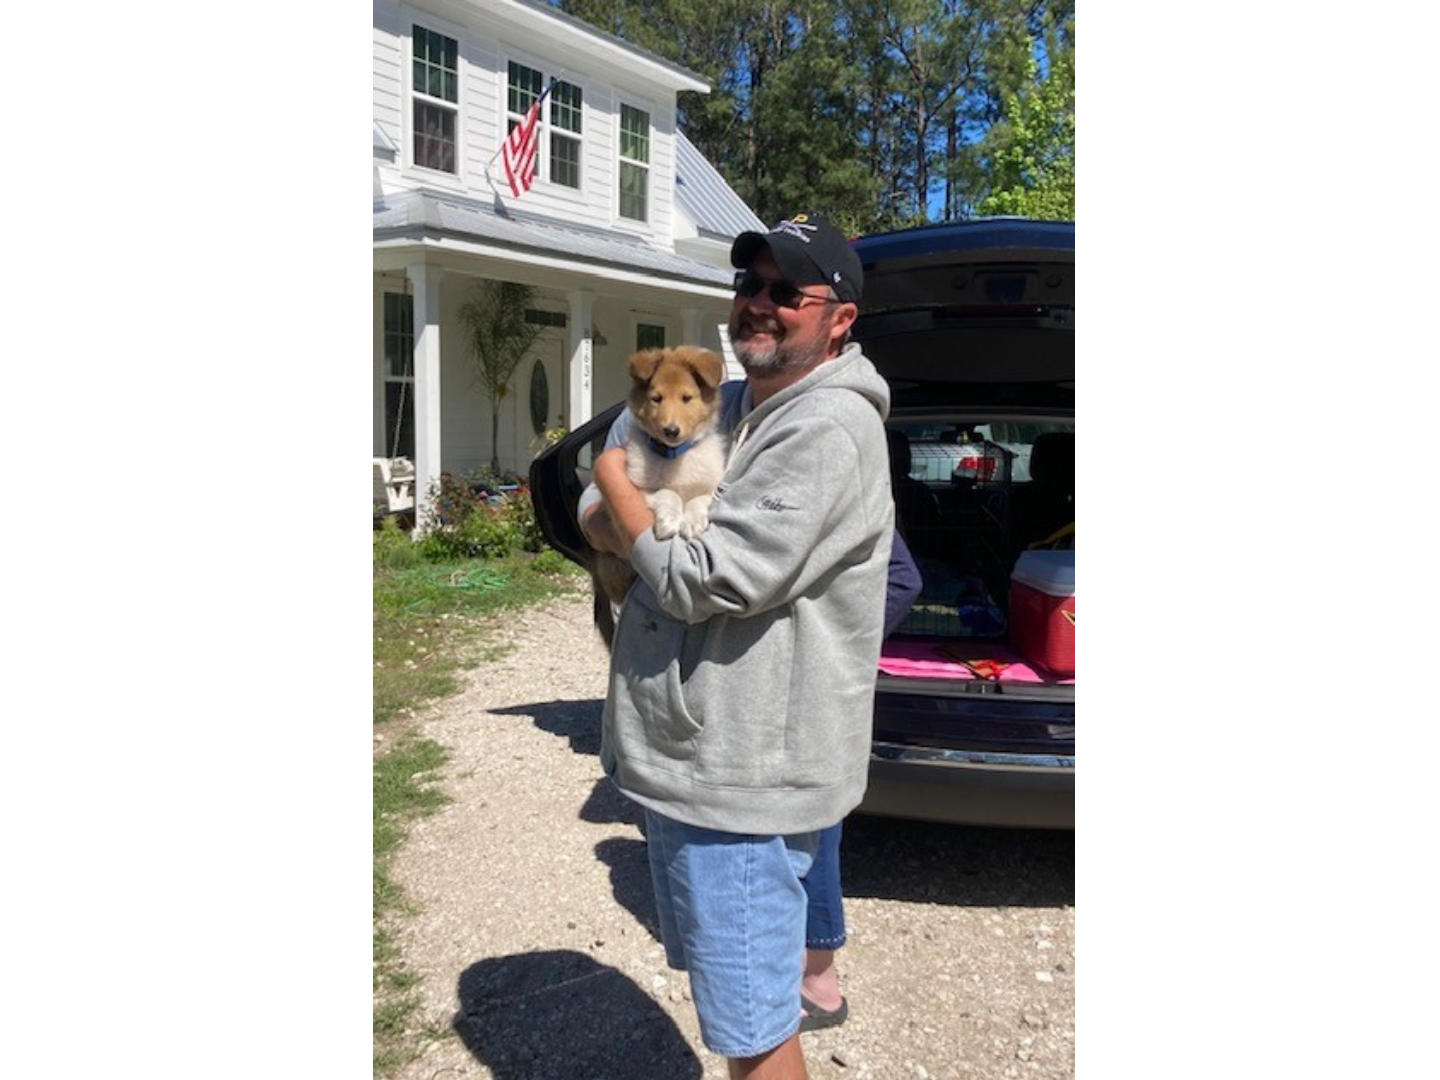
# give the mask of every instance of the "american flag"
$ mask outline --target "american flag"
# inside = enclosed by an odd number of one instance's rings
[[[538,122],[541,105],[550,92],[549,86],[531,106],[523,119],[506,137],[501,150],[505,174],[513,196],[518,198],[532,186],[536,170],[539,140],[538,135]]]

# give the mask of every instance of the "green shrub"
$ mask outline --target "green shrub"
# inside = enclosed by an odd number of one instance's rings
[[[504,519],[502,508],[486,508],[471,510],[459,523],[442,525],[428,534],[420,544],[425,557],[433,561],[446,561],[458,558],[483,558],[498,559],[514,553],[519,547],[519,535],[512,525]]]
[[[539,553],[546,547],[534,510],[528,487],[515,474],[496,474],[485,469],[458,477],[446,472],[431,488],[428,498],[438,524],[419,545],[425,558],[438,561],[460,558],[501,558],[519,551]]]
[[[376,567],[394,570],[403,570],[420,564],[424,557],[417,544],[413,542],[410,531],[401,527],[397,518],[392,516],[384,519],[374,534],[373,547],[373,562]]]
[[[545,574],[562,574],[575,572],[576,568],[572,562],[559,552],[547,547],[539,552],[531,563],[531,567],[536,573]]]
[[[505,518],[516,532],[520,549],[527,552],[540,553],[547,548],[543,534],[540,528],[529,489],[523,486],[515,491],[506,494],[502,510]]]

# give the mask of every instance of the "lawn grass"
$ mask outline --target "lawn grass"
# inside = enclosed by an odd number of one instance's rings
[[[406,736],[374,762],[372,795],[374,859],[373,864],[373,980],[374,1002],[373,1029],[373,1076],[384,1077],[413,1057],[414,1040],[409,1037],[410,1021],[420,1002],[413,992],[419,977],[406,969],[387,924],[388,916],[406,911],[405,898],[389,874],[389,860],[405,836],[405,826],[417,816],[437,811],[449,798],[434,785],[449,755],[444,747],[432,740]]]
[[[376,564],[373,581],[374,723],[381,723],[460,689],[459,673],[475,661],[472,649],[487,617],[512,609],[532,605],[588,586],[588,578],[564,559],[518,554],[499,560],[459,560],[394,567]]]
[[[444,747],[409,730],[409,721],[424,705],[460,690],[462,672],[486,659],[483,634],[495,615],[587,589],[588,577],[553,552],[513,555],[504,559],[427,562],[408,537],[391,528],[376,533],[373,579],[374,729],[387,737],[373,764],[374,1077],[386,1077],[415,1056],[420,1040],[438,1035],[416,1026],[418,976],[406,969],[389,926],[409,910],[405,897],[390,875],[390,861],[414,819],[442,808],[447,798],[437,785],[449,755]]]

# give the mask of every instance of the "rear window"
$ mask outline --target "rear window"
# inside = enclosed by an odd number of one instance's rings
[[[1030,480],[1029,463],[1031,448],[1040,435],[1051,432],[1074,433],[1074,420],[971,422],[946,422],[926,420],[892,422],[889,426],[903,433],[908,439],[911,458],[910,478],[932,485],[945,485],[959,481],[991,482],[996,481],[1024,482]]]

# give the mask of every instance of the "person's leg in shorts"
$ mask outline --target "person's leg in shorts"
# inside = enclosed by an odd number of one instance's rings
[[[838,973],[835,966],[835,952],[846,943],[846,933],[840,875],[840,849],[842,822],[820,832],[819,845],[811,869],[803,880],[807,901],[806,949],[801,991],[804,1015],[801,1030],[813,1030],[842,1023],[848,1013],[848,1003],[840,991]]]
[[[686,825],[647,810],[646,834],[662,939],[670,967],[688,972],[704,1045],[729,1060],[732,1077],[805,1077],[804,1062],[798,1043],[800,984],[804,955],[806,898],[801,881],[813,861],[819,833],[785,837],[732,834]]]

